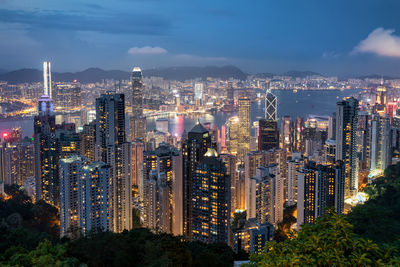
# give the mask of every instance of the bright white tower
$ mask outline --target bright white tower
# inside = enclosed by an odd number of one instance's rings
[[[44,95],[48,95],[51,99],[52,97],[52,90],[51,73],[51,64],[49,61],[45,61],[44,63],[43,61],[43,69],[44,87]]]

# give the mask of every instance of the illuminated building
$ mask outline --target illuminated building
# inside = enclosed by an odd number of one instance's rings
[[[357,139],[356,143],[357,147],[357,152],[359,156],[359,158],[361,169],[365,170],[370,168],[370,137],[371,131],[370,127],[371,121],[371,117],[368,112],[363,111],[359,111],[358,117],[357,130]]]
[[[44,91],[44,95],[47,95],[51,100],[52,96],[52,88],[51,69],[51,63],[46,61],[44,62],[43,63],[43,81]]]
[[[265,119],[269,121],[277,121],[277,98],[274,94],[273,95],[269,89],[266,94],[265,103]]]
[[[267,242],[273,241],[273,225],[269,223],[262,224],[258,223],[255,219],[250,219],[246,221],[243,227],[238,229],[233,230],[233,252],[237,253],[242,250],[252,254],[257,253],[257,254],[262,253]]]
[[[145,147],[144,148],[144,143],[140,141],[135,141],[137,142],[132,142],[131,149],[132,147],[132,152],[131,157],[132,155],[132,161],[131,165],[132,171],[131,170],[132,176],[132,186],[139,186],[139,181],[140,171],[142,167],[143,169],[143,154]]]
[[[68,108],[72,108],[81,106],[82,103],[81,98],[81,90],[80,86],[76,83],[68,84],[56,83],[53,91],[54,105],[57,107]]]
[[[175,157],[179,156],[178,152],[171,148],[166,143],[161,143],[159,147],[154,151],[148,151],[144,152],[143,158],[143,203],[144,209],[143,216],[144,226],[155,231],[159,230],[168,233],[172,233],[173,229],[173,202],[174,198],[173,193],[174,173],[173,162]]]
[[[92,163],[95,159],[95,154],[96,134],[96,122],[92,122],[83,126],[83,130],[80,133],[81,144],[80,145],[81,152],[79,153],[84,156]]]
[[[377,114],[373,116],[371,123],[371,131],[370,138],[371,136],[370,147],[370,171],[373,172],[378,170],[383,172],[391,163],[391,154],[392,156],[391,147],[391,130],[390,123],[389,119],[386,114],[382,118]]]
[[[239,118],[236,116],[232,117],[230,117],[227,122],[226,136],[227,138],[226,142],[228,150],[230,154],[237,155],[238,151],[238,146],[239,122]]]
[[[251,103],[249,98],[245,97],[241,97],[238,101],[238,116],[239,120],[238,139],[238,161],[244,161],[244,157],[250,150],[250,107]]]
[[[298,158],[292,158],[294,159],[288,161],[287,164],[288,173],[287,182],[287,195],[288,195],[287,200],[287,204],[288,206],[295,205],[297,202],[298,190],[298,171],[304,167],[304,162],[302,159]]]
[[[78,201],[86,196],[80,194],[82,185],[81,182],[81,169],[85,163],[86,159],[81,156],[76,155],[64,159],[60,159],[59,163],[60,177],[60,189],[60,237],[67,236],[67,235],[71,237],[74,231],[79,231],[80,223],[79,208],[79,204],[85,205],[85,201]]]
[[[333,207],[338,214],[343,213],[344,209],[344,169],[342,163],[339,162],[335,165],[317,165],[313,162],[309,162],[303,169],[299,171],[298,180],[298,190],[297,213],[297,226],[299,227],[305,223],[310,224],[314,222],[316,218],[325,214],[327,207]]]
[[[290,116],[284,116],[282,120],[281,129],[282,133],[281,134],[281,148],[282,148],[289,152],[292,152],[294,142],[293,133],[293,124]]]
[[[341,160],[344,162],[345,174],[345,197],[348,198],[356,195],[358,191],[358,162],[356,142],[356,136],[358,120],[358,115],[359,107],[358,100],[354,98],[350,98],[348,99],[337,103],[336,120],[336,160]]]
[[[20,155],[19,150],[17,144],[3,143],[0,148],[0,176],[1,180],[4,184],[9,185],[15,184],[22,185],[23,181],[20,178]]]
[[[113,198],[112,197],[113,217],[113,232],[119,232],[132,229],[132,197],[131,174],[131,150],[130,143],[126,142],[125,125],[125,109],[124,94],[107,93],[96,99],[96,137],[95,160],[104,162],[110,165],[112,170]]]
[[[44,62],[44,68],[43,72],[44,76],[44,93],[39,100],[37,111],[38,115],[34,117],[34,140],[35,166],[36,192],[36,201],[42,200],[57,207],[59,194],[58,187],[59,183],[58,179],[57,166],[58,162],[57,145],[55,133],[55,116],[53,110],[53,105],[51,97],[51,81],[50,62]]]
[[[100,162],[95,162],[88,164],[85,157],[75,155],[68,158],[60,160],[60,236],[76,237],[80,234],[86,234],[92,231],[105,231],[113,229],[113,217],[111,204],[112,194],[112,186],[111,179],[112,175],[110,166]]]
[[[80,145],[81,145],[80,135],[79,134],[75,132],[75,125],[73,124],[64,124],[60,125],[56,125],[56,132],[55,130],[57,141],[57,150],[58,156],[60,159],[65,158],[69,156],[76,155],[80,155],[81,151]]]
[[[228,83],[227,94],[227,99],[229,103],[233,106],[234,102],[234,92],[233,83],[231,82]]]
[[[269,120],[259,120],[259,127],[258,146],[258,150],[268,150],[274,148],[279,148],[279,131],[277,121]]]
[[[196,125],[189,131],[187,140],[184,143],[182,147],[183,166],[183,211],[184,233],[187,237],[192,238],[192,220],[193,216],[192,209],[193,178],[195,172],[198,164],[202,161],[204,155],[211,146],[211,137],[206,129],[199,123]]]
[[[192,239],[206,243],[228,243],[228,233],[230,221],[230,179],[226,172],[225,164],[219,159],[216,151],[209,147],[201,161],[196,166],[193,176],[192,208],[192,218],[191,222],[192,226]]]
[[[333,116],[330,116],[328,122],[328,134],[327,138],[329,139],[336,140],[336,113],[333,113]]]
[[[203,99],[204,84],[202,83],[195,83],[194,87],[194,91],[196,104],[201,104]]]
[[[93,162],[86,165],[81,169],[81,186],[79,186],[78,193],[80,197],[79,202],[80,227],[84,235],[85,234],[94,231],[111,231],[115,230],[114,224],[115,222],[113,209],[113,195],[115,184],[112,183],[112,179],[113,175],[111,166],[102,162]]]
[[[131,138],[131,141],[140,140],[145,141],[146,139],[146,130],[147,124],[146,117],[138,117],[132,116],[134,117],[131,117],[129,122]]]
[[[138,67],[134,67],[132,71],[132,80],[131,78],[132,86],[132,115],[135,117],[139,117],[143,116],[143,86],[144,88],[143,82],[143,78],[141,69]]]
[[[228,154],[220,154],[220,158],[225,164],[226,170],[227,170],[226,174],[230,176],[231,191],[230,196],[231,194],[231,214],[233,214],[237,208],[237,203],[236,196],[237,194],[236,189],[238,186],[237,184],[238,182],[236,174],[236,158],[234,155]]]
[[[304,151],[304,140],[303,131],[305,128],[304,123],[304,119],[301,117],[297,117],[296,122],[295,129],[294,146],[294,150],[298,152]]]

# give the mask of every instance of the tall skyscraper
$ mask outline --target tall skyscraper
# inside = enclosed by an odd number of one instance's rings
[[[193,174],[192,210],[192,214],[191,227],[193,240],[197,240],[207,243],[228,243],[228,236],[230,217],[230,180],[226,172],[225,164],[219,159],[216,151],[209,147],[201,161],[196,166],[195,172]]]
[[[84,165],[86,161],[84,157],[76,155],[64,159],[60,159],[59,166],[60,176],[60,235],[61,237],[69,235],[70,237],[74,231],[79,231],[80,226],[80,222],[79,205],[84,205],[85,202],[79,199],[84,197],[84,195],[79,195],[78,192],[82,186],[81,181],[81,169]]]
[[[95,157],[96,161],[101,161],[110,165],[112,170],[113,198],[113,221],[114,232],[121,232],[126,229],[128,230],[132,228],[132,199],[131,176],[131,148],[130,143],[126,142],[125,127],[125,100],[123,94],[107,93],[96,99],[96,146]]]
[[[57,145],[55,133],[55,116],[53,110],[53,104],[49,94],[51,94],[51,71],[49,62],[44,62],[43,66],[44,84],[44,93],[39,100],[38,107],[38,114],[34,119],[34,142],[35,164],[36,196],[36,201],[41,199],[53,205],[58,206],[58,185],[59,187],[57,168],[58,160],[57,149]]]
[[[231,191],[230,196],[231,194],[231,214],[233,214],[237,208],[237,198],[236,200],[238,183],[236,172],[236,158],[234,155],[228,154],[220,154],[220,158],[225,164],[225,165],[227,172],[226,174],[230,176]]]
[[[292,152],[294,143],[294,138],[293,133],[294,135],[293,123],[290,116],[284,116],[282,120],[281,129],[281,147],[285,149],[286,151],[291,152]]]
[[[50,97],[48,98],[52,98],[52,88],[51,69],[51,63],[47,61],[46,61],[44,62],[43,63],[43,78],[44,84],[43,82],[44,88],[44,95],[46,95]]]
[[[258,150],[262,150],[266,151],[270,149],[277,148],[279,148],[279,131],[277,121],[271,120],[266,120],[262,119],[264,120],[259,120],[259,125],[258,146]]]
[[[81,155],[85,156],[92,163],[95,159],[95,154],[96,134],[96,123],[95,121],[88,124],[85,124],[81,133],[80,134],[81,145],[80,146],[81,151]]]
[[[356,137],[358,118],[358,113],[359,107],[358,100],[353,97],[337,103],[336,120],[336,160],[341,160],[344,162],[345,174],[345,197],[348,198],[356,195],[358,191],[358,163],[356,141]]]
[[[143,115],[143,78],[141,69],[138,67],[134,67],[132,71],[132,115],[135,117],[139,117]]]
[[[381,118],[377,113],[373,118],[371,122],[371,131],[370,138],[371,136],[370,145],[370,171],[379,171],[383,172],[391,163],[392,152],[391,149],[391,130],[389,118],[385,113]]]
[[[196,170],[197,166],[203,159],[204,155],[211,146],[211,137],[206,129],[199,123],[193,127],[188,134],[188,138],[185,142],[182,147],[183,167],[183,200],[184,198],[183,208],[184,234],[190,238],[192,238],[193,231],[192,230],[192,219],[193,217],[192,210],[193,176]]]
[[[249,98],[245,97],[241,97],[238,101],[238,116],[239,120],[238,139],[238,160],[240,161],[244,161],[244,157],[250,150],[250,107],[251,103]]]
[[[274,94],[273,95],[269,89],[266,94],[265,105],[265,119],[268,120],[273,121],[277,121],[277,98]]]
[[[130,141],[134,141],[137,139],[141,139],[142,141],[146,141],[146,119],[143,115],[143,88],[144,88],[142,72],[139,67],[134,67],[132,73],[132,115],[129,122]]]

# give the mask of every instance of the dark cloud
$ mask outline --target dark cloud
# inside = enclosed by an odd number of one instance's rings
[[[73,13],[64,12],[52,10],[50,11],[46,10],[32,11],[20,10],[0,9],[0,22],[9,23],[18,23],[27,25],[32,28],[81,31],[91,31],[109,33],[130,34],[163,35],[167,33],[171,27],[170,21],[160,16],[139,14],[115,14],[111,13],[91,15],[87,14]]]

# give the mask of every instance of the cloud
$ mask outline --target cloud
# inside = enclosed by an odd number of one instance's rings
[[[163,48],[159,47],[144,46],[142,47],[133,47],[128,50],[128,53],[132,55],[153,55],[166,54],[167,52],[167,50]]]
[[[169,30],[171,25],[169,20],[167,20],[162,17],[149,14],[131,14],[107,12],[108,13],[93,13],[89,14],[54,10],[22,10],[0,9],[0,22],[7,23],[17,23],[26,25],[33,29],[43,30],[48,29],[78,31],[90,31],[117,34],[133,34],[156,35],[165,35]]]
[[[335,59],[339,57],[340,55],[339,53],[332,51],[327,51],[322,54],[322,58],[327,59]]]
[[[369,34],[367,38],[361,41],[354,49],[352,53],[372,53],[380,56],[391,57],[400,57],[400,37],[393,34],[396,32],[392,29],[377,28]]]

